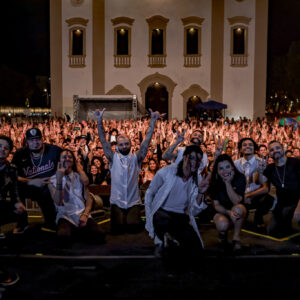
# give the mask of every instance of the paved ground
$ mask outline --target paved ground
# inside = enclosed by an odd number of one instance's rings
[[[198,257],[187,257],[180,254],[175,257],[171,256],[163,259],[156,258],[153,254],[154,250],[153,242],[145,232],[133,235],[112,236],[108,234],[104,245],[85,244],[76,242],[68,248],[63,249],[57,246],[54,233],[40,230],[42,218],[31,218],[31,229],[22,237],[14,237],[8,233],[8,238],[0,243],[0,261],[1,265],[5,264],[20,274],[21,279],[17,285],[2,292],[3,299],[17,299],[21,297],[27,299],[66,299],[94,297],[119,298],[151,298],[155,297],[172,298],[182,298],[187,297],[191,294],[200,298],[221,299],[229,298],[256,299],[266,299],[282,297],[286,299],[294,299],[293,295],[298,291],[300,282],[299,270],[300,266],[300,236],[296,234],[283,237],[271,237],[245,230],[241,233],[243,249],[239,255],[226,254],[219,248],[217,233],[213,225],[209,222],[199,224],[206,248]],[[104,215],[101,220],[103,229],[108,233],[109,225]],[[246,227],[251,228],[250,222]]]

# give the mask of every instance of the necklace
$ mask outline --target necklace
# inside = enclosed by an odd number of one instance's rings
[[[34,167],[38,168],[41,164],[42,162],[44,152],[42,152],[41,156],[40,154],[39,163],[37,165],[34,163],[34,159],[32,154],[30,154],[31,158],[31,161]]]
[[[278,169],[275,165],[275,167],[277,174],[279,180],[281,184],[282,189],[283,188],[285,187],[284,183],[285,179],[286,163],[285,162],[284,168],[282,181],[278,170]]]

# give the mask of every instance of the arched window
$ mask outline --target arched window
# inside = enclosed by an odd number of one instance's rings
[[[187,67],[199,67],[201,64],[201,25],[204,19],[202,18],[192,16],[192,17],[183,18],[182,20],[184,27],[184,66]]]
[[[120,68],[124,68],[130,67],[131,63],[131,27],[134,21],[135,20],[127,17],[119,17],[111,20],[113,25],[117,27],[114,28],[114,66]]]
[[[82,29],[78,28],[76,29],[72,29],[72,56],[79,55],[83,56],[83,36],[84,34]]]
[[[186,113],[187,111],[187,116],[192,117],[198,117],[199,115],[199,110],[195,107],[199,104],[202,103],[202,102],[199,96],[194,95],[189,98],[187,102],[187,106]]]
[[[229,24],[232,25],[231,28],[231,48],[230,52],[231,58],[231,66],[236,67],[243,67],[247,66],[248,48],[248,26],[247,26],[251,20],[251,19],[246,17],[238,16],[239,17],[228,18]]]
[[[148,56],[149,58],[148,67],[166,67],[166,29],[169,19],[165,18],[161,16],[154,16],[147,19],[149,27],[149,52]]]
[[[72,67],[85,67],[86,47],[86,29],[85,27],[87,26],[88,20],[80,18],[73,18],[66,20],[67,23],[70,28],[69,29],[69,66]]]

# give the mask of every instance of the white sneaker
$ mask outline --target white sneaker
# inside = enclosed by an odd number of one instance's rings
[[[13,234],[23,234],[29,227],[29,225],[26,226],[22,228],[18,227],[17,227],[13,229]]]

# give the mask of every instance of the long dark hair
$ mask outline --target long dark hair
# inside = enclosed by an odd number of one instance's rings
[[[218,174],[218,165],[219,163],[224,161],[228,161],[233,168],[234,172],[234,176],[233,179],[234,181],[236,177],[240,175],[242,175],[236,168],[232,159],[229,155],[225,154],[222,154],[218,156],[214,164],[211,178],[210,191],[215,191],[221,187],[225,186],[225,185],[222,179]]]
[[[201,155],[201,160],[203,157],[203,153],[201,149],[198,145],[189,145],[191,146],[187,146],[183,154],[183,156],[187,156],[194,152]],[[183,178],[184,174],[183,173],[183,158],[179,163],[177,168],[177,172],[176,175],[182,178]],[[198,170],[195,171],[197,172],[194,172],[193,171],[192,176],[194,183],[198,184],[197,173]]]
[[[151,161],[155,162],[156,168],[154,171],[156,173],[158,171],[159,167],[158,163],[155,159],[151,158],[150,160],[149,158],[148,165],[149,169],[148,169],[150,172],[150,161]]]
[[[13,142],[10,137],[4,135],[0,135],[0,139],[4,140],[9,144],[10,152],[12,151],[14,144],[13,146]]]
[[[102,158],[103,157],[98,156],[94,156],[91,161],[91,165],[95,165],[95,160],[99,160],[101,164],[100,168],[100,172],[103,172],[104,168],[104,162]]]

